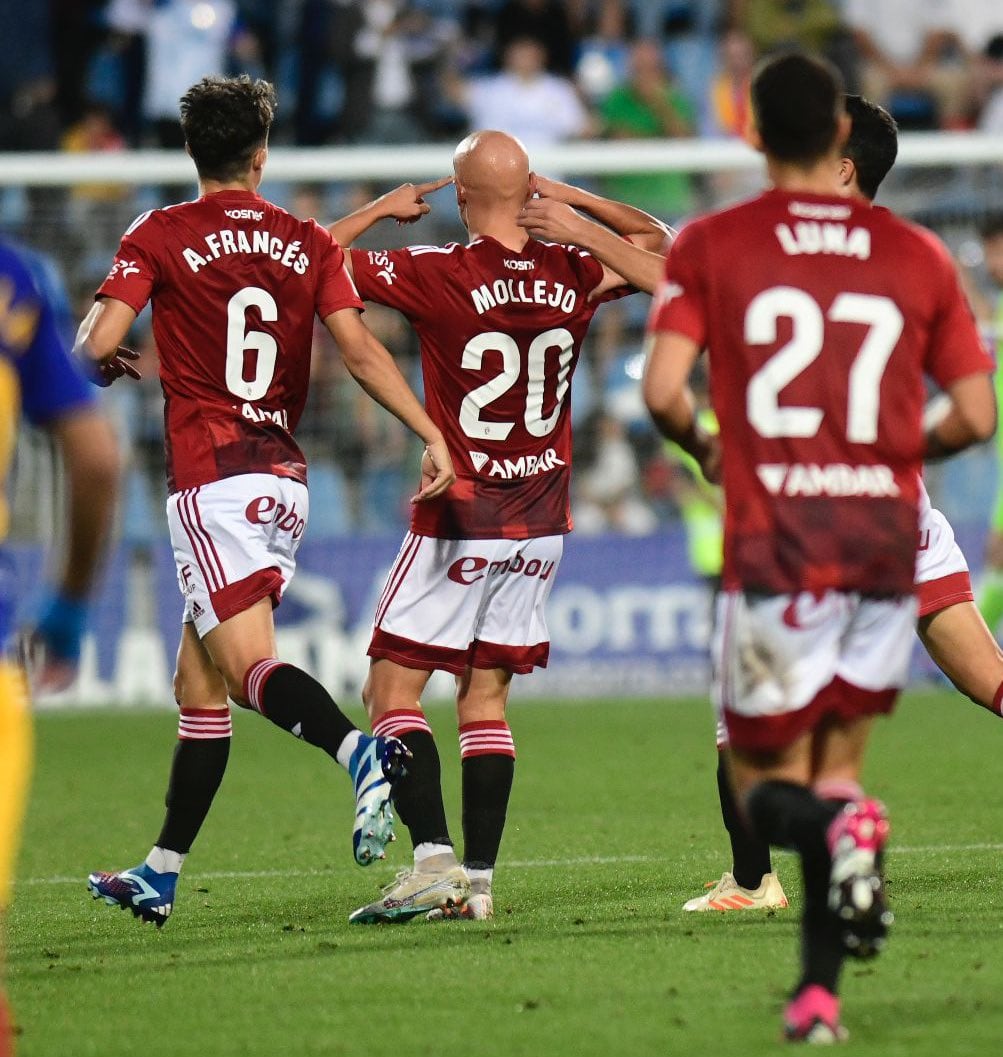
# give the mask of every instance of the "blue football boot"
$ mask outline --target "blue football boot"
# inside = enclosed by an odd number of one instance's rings
[[[394,818],[389,803],[395,784],[406,774],[406,760],[410,754],[404,745],[397,738],[370,736],[363,734],[349,761],[349,771],[355,788],[356,810],[353,834],[353,848],[356,862],[363,866],[384,858],[386,844],[394,840],[393,827]]]
[[[161,928],[172,912],[178,873],[158,873],[144,863],[138,866],[118,872],[97,871],[89,875],[87,884],[89,890],[95,899],[101,898],[108,904],[131,910],[134,916]]]

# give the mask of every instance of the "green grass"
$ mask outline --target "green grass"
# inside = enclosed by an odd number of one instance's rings
[[[160,827],[162,794],[175,723],[170,713],[112,712],[40,716],[38,723],[39,762],[9,933],[9,974],[23,1057],[280,1057],[324,1054],[351,1057],[564,1057],[775,1053],[781,1001],[795,974],[796,913],[683,916],[678,906],[727,865],[716,805],[709,707],[695,702],[606,702],[583,705],[515,704],[511,714],[519,752],[516,785],[495,886],[495,921],[349,928],[345,918],[408,861],[406,835],[385,863],[362,871],[350,862],[350,785],[331,763],[253,716],[238,716],[228,777],[182,878],[175,915],[160,932],[87,897],[82,879],[91,868],[130,866],[142,858]],[[869,761],[869,786],[890,804],[895,842],[888,864],[897,923],[890,947],[878,962],[849,964],[844,981],[844,1009],[855,1055],[995,1053],[1003,1034],[1000,859],[1003,811],[998,789],[1003,726],[952,693],[906,697],[893,721],[881,724]],[[458,816],[455,728],[447,708],[429,710],[440,737],[451,818]],[[797,895],[794,861],[779,862],[789,894]]]

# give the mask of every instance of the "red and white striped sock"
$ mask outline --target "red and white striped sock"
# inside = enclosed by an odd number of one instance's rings
[[[431,735],[432,731],[423,712],[419,709],[396,709],[387,712],[380,716],[372,725],[373,735],[384,737],[392,736],[399,738],[408,733],[416,731],[420,731]]]
[[[250,667],[245,674],[243,692],[244,698],[249,706],[263,715],[265,714],[262,705],[264,690],[268,679],[275,670],[285,666],[283,662],[273,658],[267,658],[257,662]]]
[[[459,736],[461,759],[472,757],[490,755],[501,755],[516,758],[514,742],[509,725],[503,720],[494,721],[486,720],[462,724],[459,728]]]
[[[178,737],[182,741],[191,740],[209,740],[232,737],[232,719],[228,705],[218,709],[180,707]]]

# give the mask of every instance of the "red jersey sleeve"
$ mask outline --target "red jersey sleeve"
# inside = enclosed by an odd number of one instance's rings
[[[156,249],[158,242],[156,234],[157,222],[148,211],[138,217],[123,235],[112,268],[96,294],[96,298],[110,297],[129,305],[138,315],[147,304],[160,277],[160,269]]]
[[[345,266],[345,255],[342,248],[325,229],[315,224],[321,263],[321,269],[317,288],[315,306],[317,314],[322,320],[332,313],[348,308],[356,308],[362,310],[364,306],[350,274]]]
[[[665,277],[654,295],[647,326],[648,333],[677,332],[690,338],[703,348],[706,343],[708,313],[706,293],[702,276],[705,272],[699,267],[700,249],[703,240],[697,225],[690,225],[681,232],[672,245],[666,257]]]
[[[351,250],[353,270],[357,288],[361,298],[394,308],[412,319],[426,315],[432,305],[426,293],[419,261],[424,259],[426,265],[443,253],[439,248],[412,247],[407,249],[385,250]]]
[[[940,242],[931,237],[930,241],[936,251],[940,263],[939,284],[940,296],[931,331],[924,368],[943,390],[961,378],[980,373],[993,373],[994,364],[979,335],[968,300],[961,287],[956,268],[948,252]]]

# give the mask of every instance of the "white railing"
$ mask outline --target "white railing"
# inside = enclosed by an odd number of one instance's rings
[[[580,175],[670,170],[701,173],[751,170],[761,164],[759,156],[742,141],[693,139],[616,142],[578,142],[531,150],[532,165],[541,172],[556,171]],[[193,178],[192,163],[183,151],[142,150],[125,152],[86,154],[48,153],[0,153],[0,186],[68,186],[79,183],[144,184],[187,181]],[[320,182],[369,179],[396,181],[430,178],[450,171],[452,150],[450,145],[416,145],[412,146],[303,148],[275,147],[270,152],[267,178],[277,181]],[[921,167],[953,165],[1003,164],[1003,137],[971,133],[905,133],[900,136],[899,164]]]

